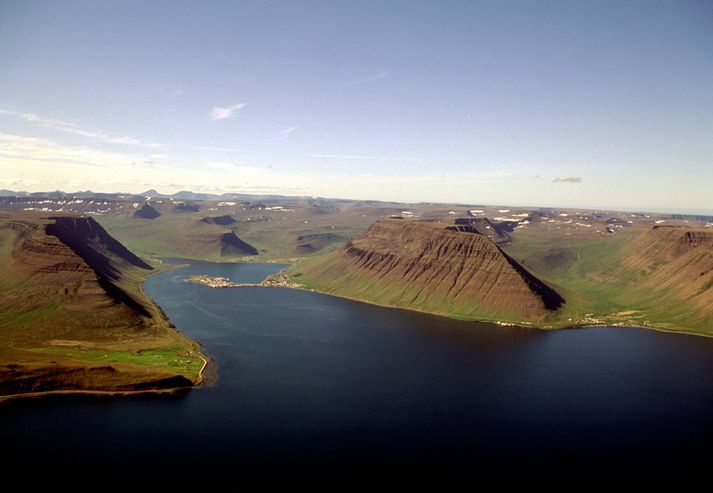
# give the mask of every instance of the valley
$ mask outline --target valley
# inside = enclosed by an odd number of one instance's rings
[[[713,217],[648,213],[440,204],[407,204],[296,197],[204,197],[195,201],[162,196],[105,196],[93,198],[51,194],[43,197],[2,197],[0,252],[4,258],[0,294],[0,388],[4,394],[57,390],[117,391],[189,387],[199,382],[207,360],[197,345],[178,332],[140,288],[148,275],[171,267],[164,258],[180,258],[188,262],[289,263],[293,267],[254,285],[305,289],[385,306],[408,309],[460,319],[549,329],[601,325],[636,326],[711,336],[713,331]],[[210,287],[234,287],[232,280],[207,277],[195,281]]]

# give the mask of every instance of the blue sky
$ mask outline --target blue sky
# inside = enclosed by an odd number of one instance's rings
[[[0,188],[23,190],[178,191],[277,193],[385,200],[654,209],[713,210],[713,3],[702,2],[545,2],[396,2],[202,2],[0,1]]]

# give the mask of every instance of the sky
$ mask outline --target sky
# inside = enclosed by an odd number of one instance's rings
[[[76,190],[139,192],[154,188],[165,194],[178,191],[260,193],[403,201],[713,212],[713,1],[491,1],[259,1],[0,1],[0,188],[25,191]]]

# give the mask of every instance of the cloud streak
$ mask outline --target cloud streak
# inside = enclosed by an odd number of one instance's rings
[[[387,71],[381,71],[365,78],[361,79],[361,82],[371,82],[391,77],[391,73]]]
[[[154,160],[149,163],[147,157],[136,154],[128,154],[103,151],[84,146],[70,146],[61,144],[49,139],[21,136],[12,134],[0,133],[0,160],[11,160],[15,162],[40,162],[47,163],[53,167],[61,167],[65,163],[75,163],[95,167],[104,167],[110,170],[117,166],[134,164],[138,163],[153,164]],[[50,174],[47,179],[53,179]]]
[[[573,177],[559,178],[559,177],[554,180],[553,179],[553,183],[582,183],[582,180],[583,181],[581,177]]]
[[[103,143],[135,146],[149,148],[157,148],[162,146],[157,143],[144,141],[135,137],[121,136],[115,136],[101,132],[92,131],[68,122],[44,117],[40,115],[32,113],[24,113],[0,108],[0,114],[9,115],[51,130],[75,135],[91,139]]]
[[[288,135],[295,131],[299,129],[299,127],[297,126],[291,126],[280,131],[279,134],[282,135]]]
[[[307,154],[308,158],[309,157],[324,159],[334,159],[351,160],[374,161],[414,161],[413,159],[407,158],[387,157],[383,156],[361,155],[339,154],[324,154],[317,153],[313,154]]]
[[[235,113],[239,110],[245,107],[249,103],[237,103],[233,105],[226,107],[213,107],[210,113],[209,117],[210,121],[214,121],[228,119],[234,117]]]
[[[167,148],[172,149],[187,149],[203,151],[232,152],[239,152],[241,153],[248,152],[243,149],[233,147],[207,146],[187,144],[169,144],[153,142],[149,142],[135,137],[115,136],[101,132],[92,131],[69,122],[48,118],[37,114],[18,112],[2,108],[0,108],[0,115],[6,115],[24,120],[50,130],[78,136],[102,143],[133,146],[151,149]]]

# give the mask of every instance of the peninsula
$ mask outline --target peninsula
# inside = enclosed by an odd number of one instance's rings
[[[198,345],[181,334],[141,288],[142,282],[155,268],[135,255],[110,235],[93,218],[76,215],[49,215],[31,212],[5,212],[0,215],[0,397],[11,395],[38,395],[56,391],[116,393],[174,390],[191,387],[203,381],[202,373],[208,361]]]

